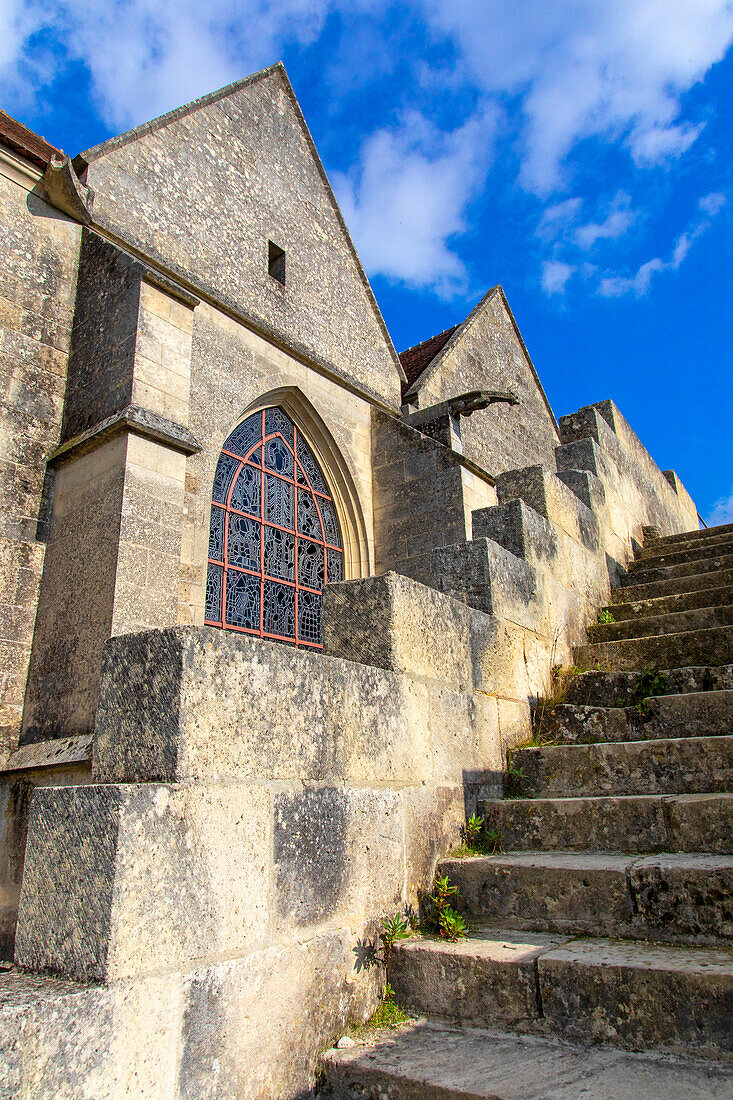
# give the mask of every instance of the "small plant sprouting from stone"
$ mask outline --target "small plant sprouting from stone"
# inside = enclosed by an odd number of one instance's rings
[[[467,820],[465,827],[465,837],[467,847],[473,848],[478,844],[485,822],[482,816],[472,813]]]
[[[471,855],[493,855],[502,851],[502,844],[501,835],[498,829],[489,825],[484,818],[476,813],[472,813],[462,830],[464,842],[461,846],[450,853],[454,858],[460,858]],[[498,810],[493,811],[498,816]]]
[[[509,798],[521,798],[525,796],[526,790],[526,776],[524,770],[516,767],[512,765],[511,761],[507,761],[505,793]]]
[[[395,944],[398,940],[410,938],[411,934],[410,926],[407,919],[399,915],[391,917],[385,917],[382,922],[379,938],[382,944],[382,961],[386,969],[389,969]]]
[[[457,902],[459,898],[458,887],[451,883],[448,876],[437,876],[432,894],[423,897],[423,907],[425,914],[422,926],[425,931],[436,933],[442,938],[454,942],[467,934],[467,927],[464,918],[453,906],[450,902]]]
[[[385,983],[380,1002],[366,1026],[375,1028],[386,1027],[394,1027],[406,1021],[409,1017],[395,1002],[395,992],[389,983]]]
[[[666,694],[668,690],[668,678],[652,666],[647,666],[642,670],[631,698],[631,703],[643,718],[648,718],[650,714],[650,702],[653,697]]]
[[[598,611],[597,619],[597,623],[601,625],[608,625],[613,624],[617,621],[609,609],[603,609]]]

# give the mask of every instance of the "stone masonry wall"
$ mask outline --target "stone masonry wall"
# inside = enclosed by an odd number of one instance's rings
[[[17,743],[51,507],[53,479],[45,476],[45,460],[59,439],[77,270],[80,227],[39,198],[38,174],[23,162],[13,171],[11,155],[4,153],[0,168],[0,239],[3,261],[0,277],[0,757],[5,757]]]
[[[379,972],[367,962],[380,917],[416,900],[416,888],[430,884],[436,857],[458,839],[468,790],[497,789],[501,761],[496,701],[474,689],[474,654],[484,615],[403,577],[392,575],[334,585],[325,592],[326,646],[357,651],[378,620],[388,627],[373,665],[304,652],[211,629],[180,628],[116,638],[108,643],[91,785],[36,791],[33,799],[15,956],[20,966],[55,973],[61,983],[2,1024],[17,1040],[20,1084],[39,1100],[64,1094],[70,1080],[100,1099],[122,1095],[120,1081],[136,1080],[137,1097],[300,1096],[311,1084],[316,1053],[336,1038],[348,1018],[364,1019],[375,1003]],[[30,1056],[52,1009],[56,1039],[42,1039],[43,1058]],[[416,642],[429,633],[436,638],[430,649]],[[6,1085],[11,1067],[6,1060],[0,1079]],[[60,1053],[61,1036],[76,1037]]]

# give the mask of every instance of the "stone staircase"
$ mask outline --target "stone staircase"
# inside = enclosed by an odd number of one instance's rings
[[[324,1094],[337,1098],[551,1100],[578,1098],[733,1098],[733,525],[648,541],[614,594],[607,622],[589,628],[588,644],[577,650],[577,664],[592,670],[573,677],[563,701],[542,708],[539,744],[512,753],[513,797],[483,801],[479,812],[501,834],[503,851],[495,856],[443,860],[437,871],[459,886],[464,911],[474,932],[455,944],[418,937],[396,947],[390,978],[399,1004],[424,1018],[370,1045],[326,1054]]]

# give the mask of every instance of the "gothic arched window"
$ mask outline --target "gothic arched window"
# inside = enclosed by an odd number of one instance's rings
[[[281,408],[267,408],[248,417],[234,429],[224,444],[215,474],[211,515],[205,619],[206,624],[308,647],[322,648],[321,593],[325,582],[343,580],[344,570],[341,534],[332,495],[310,448],[289,416]]]

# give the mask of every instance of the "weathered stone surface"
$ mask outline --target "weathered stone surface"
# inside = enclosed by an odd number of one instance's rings
[[[732,625],[733,621],[733,605],[718,605],[703,608],[666,613],[656,616],[644,616],[626,619],[613,623],[595,624],[588,628],[588,637],[590,642],[601,642],[632,638],[666,635]]]
[[[614,602],[609,609],[616,621],[640,617],[647,617],[714,606],[730,605],[733,601],[733,585],[726,585],[718,587],[679,593],[646,600],[639,600],[631,602]]]
[[[576,656],[579,663],[587,667],[620,671],[644,668],[651,665],[662,668],[702,665],[718,666],[731,663],[733,659],[733,626],[720,626],[672,634],[594,643],[577,647]]]
[[[648,582],[636,583],[638,578],[632,575],[627,575],[621,578],[622,587],[614,589],[611,601],[625,604],[631,601],[644,601],[672,595],[676,595],[696,591],[705,591],[733,584],[733,568],[695,574],[688,576],[680,576],[670,579],[652,580]]]
[[[564,797],[604,795],[665,794],[726,791],[733,789],[733,737],[726,735],[715,737],[693,737],[601,744],[519,748],[512,755],[512,765],[523,772],[522,792],[525,796]]]
[[[715,722],[715,728],[699,728],[698,732],[727,732],[717,724],[728,714],[728,696],[717,696],[719,692],[733,691],[733,664],[718,666],[691,666],[660,670],[660,675],[664,678],[669,695],[656,697],[650,700],[650,708],[663,719],[669,706],[671,716],[686,723],[694,721],[694,716],[709,709],[711,721]],[[637,671],[600,672],[589,671],[569,680],[565,697],[568,704],[587,705],[602,707],[626,706],[632,703],[639,694],[641,673]],[[686,703],[684,696],[703,692],[711,697],[705,700],[693,699]]]
[[[508,933],[504,939],[473,936],[455,943],[424,939],[417,939],[396,945],[390,970],[390,979],[398,1003],[413,1011],[431,1013],[479,1026],[502,1024],[512,1026],[539,1020],[539,1011],[536,982],[536,961],[543,952],[564,941],[541,933]]]
[[[672,1100],[728,1100],[733,1082],[729,1066],[624,1053],[607,1048],[594,1049],[535,1037],[517,1036],[471,1028],[456,1030],[419,1020],[381,1038],[373,1046],[346,1051],[328,1051],[322,1059],[327,1073],[322,1095],[337,1100],[376,1100],[387,1095],[392,1100],[578,1100],[579,1095],[594,1100],[657,1100],[660,1095]]]
[[[585,850],[642,852],[675,851],[733,853],[730,824],[733,807],[733,794],[696,794],[686,795],[613,796],[546,799],[522,799],[486,800],[480,803],[481,812],[501,834],[504,848],[508,850]]]
[[[439,864],[439,874],[447,874],[460,891],[459,907],[471,921],[484,925],[575,934],[600,934],[688,943],[730,946],[733,942],[733,858],[696,853],[635,856],[593,852],[514,852],[466,859],[444,859]]]
[[[699,1055],[732,1051],[733,1033],[730,1024],[733,1008],[733,952],[699,948],[666,947],[611,940],[577,940],[542,954],[538,960],[539,984],[546,1023],[569,1038],[614,1043],[637,1049],[671,1047]]]

